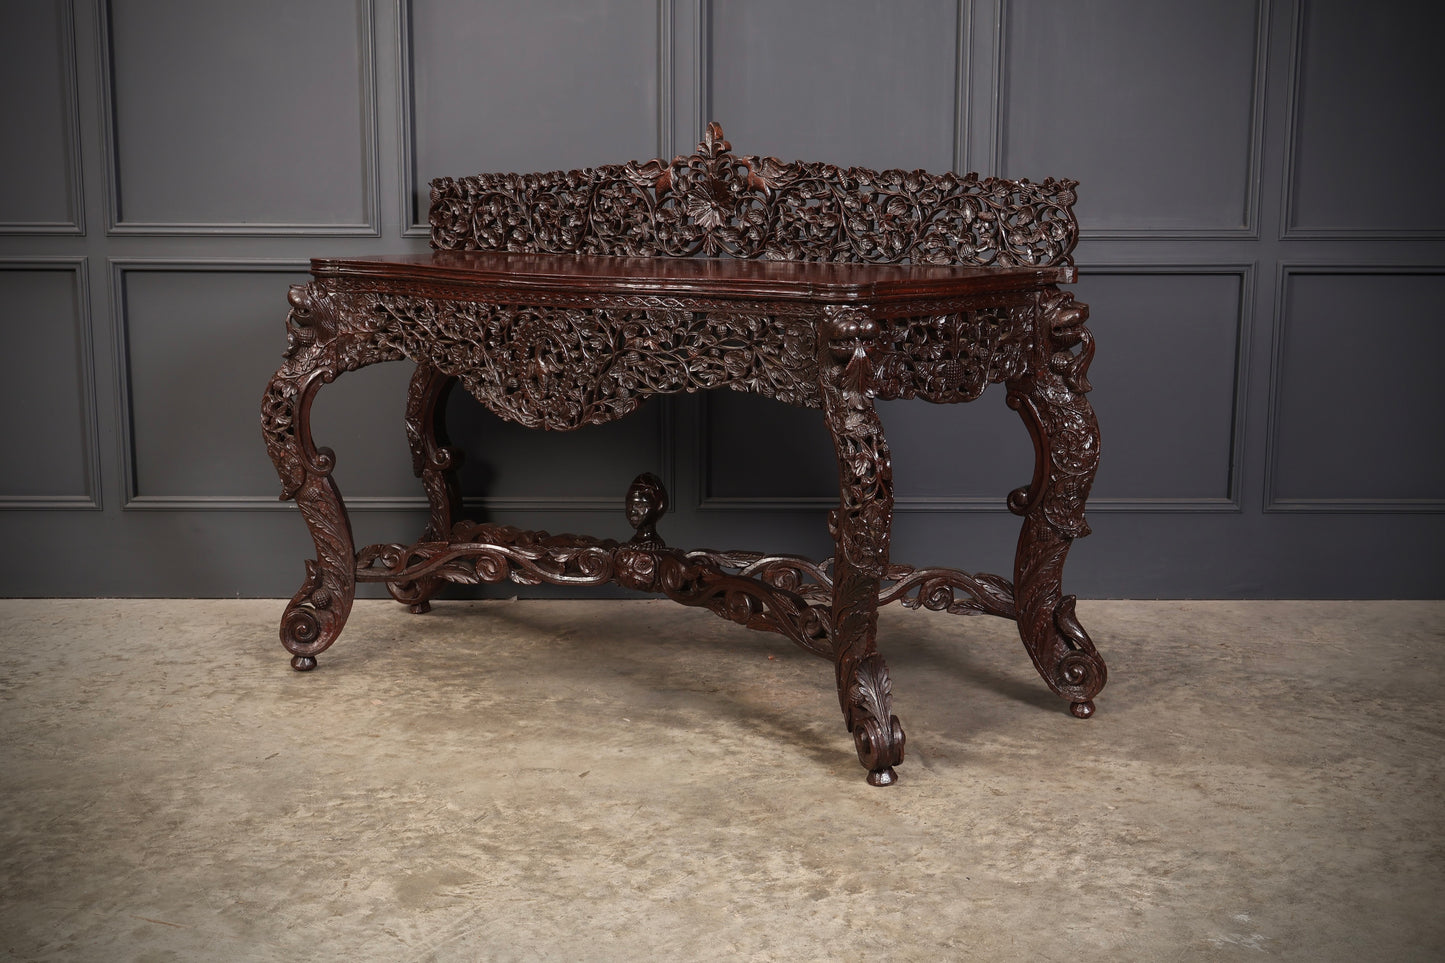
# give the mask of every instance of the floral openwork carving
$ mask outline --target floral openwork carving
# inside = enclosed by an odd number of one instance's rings
[[[444,249],[682,257],[699,255],[801,261],[999,265],[1068,265],[1079,234],[1073,211],[1075,181],[1049,179],[1039,182],[918,171],[872,170],[734,154],[719,125],[709,124],[705,138],[692,156],[567,171],[437,178],[431,182],[430,224],[433,247]]]
[[[630,413],[651,395],[727,387],[750,391],[791,404],[817,407],[812,323],[790,306],[762,304],[745,313],[662,298],[629,298],[614,306],[537,305],[382,294],[366,298],[372,312],[386,320],[389,340],[410,357],[458,377],[465,388],[498,415],[524,425],[555,430],[608,422]]]
[[[897,170],[879,171],[733,154],[719,127],[713,124],[692,156],[568,171],[441,178],[432,182],[432,255],[313,261],[313,281],[292,289],[285,356],[262,398],[262,432],[286,499],[296,499],[317,549],[281,621],[281,639],[296,669],[308,670],[341,633],[360,582],[377,582],[418,614],[447,583],[618,585],[707,609],[744,626],[776,632],[834,665],[840,710],[870,784],[892,784],[906,748],[888,669],[877,643],[878,608],[886,604],[1012,619],[1043,681],[1085,718],[1105,681],[1105,668],[1060,581],[1072,539],[1089,534],[1083,511],[1100,457],[1098,425],[1087,397],[1094,344],[1086,307],[1057,288],[1074,280],[1074,182],[1009,180]],[[456,473],[464,455],[445,436],[446,398],[458,384],[503,418],[540,429],[563,430],[625,418],[650,396],[728,388],[820,410],[835,450],[840,495],[828,519],[834,554],[821,562],[790,555],[672,548],[661,523],[671,500],[660,477],[644,471],[619,503],[634,531],[630,540],[533,531],[465,518]],[[1012,577],[903,565],[892,561],[893,464],[876,402],[912,398],[945,405],[973,400],[1000,383],[1035,443],[1034,477],[1006,499],[1023,521]],[[428,519],[417,542],[356,546],[334,473],[337,457],[312,439],[310,411],[318,391],[347,371],[399,358],[415,362],[403,421],[414,467],[427,498]]]

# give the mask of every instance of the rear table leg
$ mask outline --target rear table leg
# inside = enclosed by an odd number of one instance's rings
[[[421,541],[446,541],[457,521],[461,520],[461,497],[456,473],[463,461],[463,452],[449,446],[445,425],[447,400],[457,379],[423,363],[418,365],[409,384],[405,424],[415,473],[422,481],[429,505],[429,520]],[[388,592],[417,615],[430,610],[430,600],[443,588],[444,580],[437,578],[426,578],[406,583],[387,583]]]

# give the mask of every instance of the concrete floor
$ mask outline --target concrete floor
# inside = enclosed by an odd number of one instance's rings
[[[784,642],[666,602],[442,602],[421,618],[390,602],[362,602],[316,673],[294,674],[276,640],[279,601],[4,601],[0,615],[0,954],[26,960],[1258,960],[1438,960],[1445,956],[1444,603],[1080,602],[1080,615],[1110,664],[1111,680],[1091,721],[1075,721],[1037,679],[1008,622],[887,609],[880,635],[909,742],[897,787],[869,788],[842,726],[829,666]]]

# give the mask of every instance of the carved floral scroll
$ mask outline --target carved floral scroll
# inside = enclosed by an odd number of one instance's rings
[[[710,124],[694,155],[568,171],[523,174],[503,173],[441,178],[431,181],[430,225],[432,246],[441,249],[682,257],[699,255],[802,261],[1000,265],[1068,265],[1079,234],[1073,211],[1075,181],[1047,179],[1041,182],[919,171],[875,170],[734,154],[719,125]]]

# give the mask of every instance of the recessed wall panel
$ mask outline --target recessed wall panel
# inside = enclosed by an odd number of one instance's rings
[[[766,0],[732,0],[711,5],[710,119],[720,123],[738,152],[876,168],[948,170],[954,163],[959,5],[953,0],[914,0],[903,7],[883,0],[817,0],[783,3]]]
[[[7,145],[0,149],[0,232],[48,230],[78,231],[79,201],[76,188],[73,69],[73,37],[65,0],[0,3],[0,130]]]
[[[1445,130],[1434,110],[1423,113],[1413,92],[1440,91],[1439,38],[1445,31],[1445,5],[1407,0],[1379,0],[1365,7],[1347,0],[1320,0],[1303,4],[1296,79],[1292,184],[1288,230],[1304,232],[1427,233],[1445,236],[1445,194],[1427,186],[1437,180]]]
[[[1243,271],[1208,273],[1162,269],[1145,273],[1129,268],[1088,268],[1081,266],[1079,283],[1070,289],[1091,308],[1089,326],[1096,338],[1096,353],[1088,375],[1095,388],[1088,396],[1098,416],[1102,437],[1100,467],[1091,498],[1101,500],[1202,503],[1223,502],[1236,496],[1233,490],[1238,373],[1245,277]]]
[[[659,150],[658,90],[659,64],[658,6],[656,0],[534,0],[528,3],[479,5],[465,0],[413,0],[404,4],[403,15],[407,18],[411,147],[407,159],[412,190],[410,221],[425,224],[430,178],[483,172],[567,169],[656,157]]]
[[[704,402],[704,497],[709,500],[734,498],[786,500],[805,498],[837,498],[838,490],[837,461],[820,411],[793,407],[769,399],[728,390],[708,392]]]
[[[144,265],[118,264],[117,291],[122,326],[133,499],[273,498],[280,493],[279,481],[266,453],[260,430],[260,403],[268,380],[280,364],[286,344],[287,287],[306,278],[300,267],[234,268],[206,265]],[[317,443],[347,450],[323,437]]]
[[[448,429],[451,440],[467,454],[459,477],[464,497],[513,509],[531,507],[616,509],[617,528],[597,533],[619,537],[628,533],[623,513],[626,493],[633,479],[645,470],[667,478],[671,467],[664,461],[663,440],[664,401],[655,398],[624,419],[604,425],[588,425],[566,432],[551,432],[523,427],[494,415],[458,387],[448,408]]]
[[[0,409],[6,414],[0,421],[0,449],[7,453],[0,460],[0,507],[44,507],[39,501],[91,503],[92,498],[89,378],[79,268],[9,263],[0,263],[0,315],[6,343],[0,354]]]
[[[1440,415],[1445,409],[1445,388],[1433,346],[1440,334],[1440,305],[1445,302],[1445,273],[1338,272],[1286,271],[1278,365],[1271,500],[1278,507],[1305,507],[1314,502],[1322,507],[1407,508],[1414,502],[1445,503],[1445,446],[1441,442]]]
[[[111,0],[108,6],[116,218],[119,229],[354,232],[373,231],[370,30],[371,3],[360,0],[253,0],[236,4],[199,4],[183,0]]]
[[[620,514],[631,480],[642,471],[662,472],[660,404],[653,402],[619,422],[554,433],[523,427],[494,416],[459,385],[453,389],[447,410],[447,432],[453,446],[465,453],[459,477],[464,499],[507,508],[616,506]],[[406,360],[375,365],[345,374],[318,392],[312,426],[317,443],[333,448],[338,456],[337,479],[347,497],[412,500],[424,499],[421,483],[414,477],[404,422],[407,388],[415,365]]]
[[[1259,14],[1256,0],[1217,0],[1184,13],[1182,6],[1149,0],[1114,0],[1108,3],[1082,3],[1071,0],[1005,0],[1002,60],[999,174],[1011,177],[1068,177],[1081,181],[1077,212],[1085,233],[1243,233],[1249,225]]]
[[[895,494],[901,509],[917,502],[919,509],[946,508],[952,503],[984,510],[1003,510],[1009,492],[1031,481],[1033,470],[1033,448],[1027,428],[1016,413],[1007,407],[1005,388],[991,385],[979,399],[965,404],[939,405],[916,401],[898,401],[879,406],[892,452],[895,475]]]

